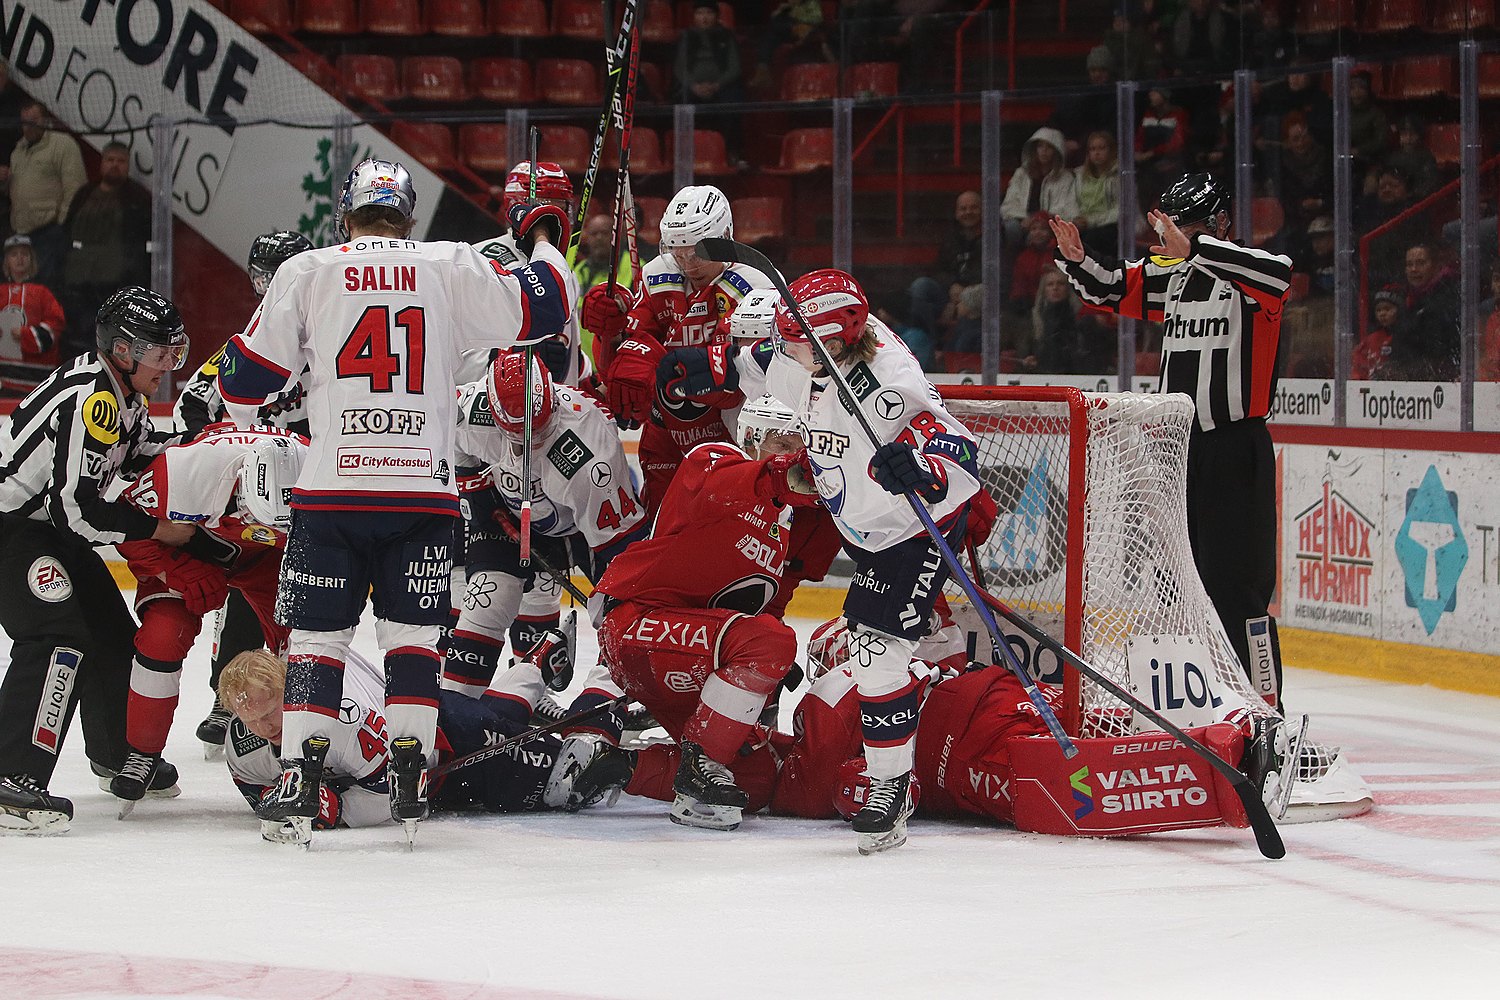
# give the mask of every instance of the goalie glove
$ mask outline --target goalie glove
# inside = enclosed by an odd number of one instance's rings
[[[649,334],[638,334],[623,341],[615,351],[612,363],[605,377],[609,408],[622,428],[636,427],[648,419],[655,390],[655,380],[657,367],[665,352],[661,345]]]
[[[627,309],[623,304],[609,295],[609,286],[606,282],[597,284],[590,288],[583,298],[580,315],[582,325],[607,345],[623,334],[626,325]],[[622,286],[615,286],[622,291]]]
[[[739,371],[735,364],[731,344],[717,343],[702,347],[686,347],[669,350],[657,367],[657,390],[668,400],[679,400],[710,395],[716,393],[737,391],[739,382]]]
[[[190,557],[183,557],[166,567],[163,576],[167,587],[181,596],[187,609],[191,614],[202,617],[222,606],[227,597],[228,589],[226,574],[221,567]]]
[[[896,496],[913,493],[928,503],[937,503],[947,496],[948,486],[946,476],[939,463],[920,453],[906,443],[897,441],[888,443],[877,449],[870,463],[870,475],[883,489]]]
[[[815,506],[821,502],[813,479],[814,473],[809,462],[805,448],[792,453],[772,456],[764,461],[760,488],[757,492],[773,502],[782,506],[804,507]]]
[[[565,212],[557,205],[517,202],[511,206],[507,213],[507,218],[517,246],[529,259],[534,251],[535,234],[539,225],[549,241],[554,247],[565,246],[570,236],[570,223]]]

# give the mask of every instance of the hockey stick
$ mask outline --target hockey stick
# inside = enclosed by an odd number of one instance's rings
[[[551,563],[541,552],[534,552],[533,557],[540,567],[560,585],[579,606],[587,606],[589,597],[571,581],[570,577]],[[512,540],[519,541],[519,533],[508,517],[497,517],[496,519]]]
[[[521,504],[519,545],[520,549],[519,561],[522,567],[529,565],[531,552],[532,487],[531,478],[531,448],[533,436],[533,409],[534,395],[532,375],[534,348],[529,342],[524,349],[524,401]],[[535,204],[538,181],[540,128],[532,125],[529,136],[530,176],[528,186],[528,202]]]
[[[613,45],[607,45],[605,50],[606,72],[609,79],[608,95],[597,127],[589,160],[581,184],[573,229],[565,255],[571,264],[576,260],[602,158],[603,149],[611,123],[615,120],[615,112],[624,75],[625,56],[634,38],[638,0],[626,0],[617,36]],[[605,25],[613,25],[613,3],[604,0]]]
[[[627,64],[622,87],[617,88],[612,108],[620,140],[619,164],[617,178],[615,215],[611,243],[609,276],[607,290],[611,300],[616,296],[619,253],[622,232],[634,233],[634,220],[627,221],[627,213],[633,212],[633,198],[630,191],[629,168],[640,45],[633,33],[628,41]],[[632,254],[632,280],[634,280],[636,255]]]
[[[627,697],[622,695],[550,723],[527,730],[496,744],[477,750],[428,770],[429,781],[465,767],[491,759],[531,740],[572,726],[604,714],[625,703]]]
[[[1096,683],[1114,697],[1179,741],[1190,751],[1199,756],[1233,786],[1256,837],[1260,851],[1266,858],[1279,859],[1285,855],[1286,850],[1261,793],[1244,773],[1221,758],[1123,687],[1108,677],[1029,620],[989,593],[980,591],[986,606],[993,609],[1034,641],[1048,649],[1081,674]]]
[[[904,496],[946,563],[953,578],[965,592],[986,626],[995,652],[1015,675],[1066,758],[1072,759],[1078,752],[1054,712],[1001,633],[993,615],[981,600],[977,589],[923,503],[914,492],[905,492]],[[705,238],[696,245],[695,254],[706,260],[743,263],[760,271],[772,281],[812,347],[816,357],[836,387],[842,404],[856,419],[871,444],[878,449],[881,443],[844,377],[839,371],[821,340],[814,335],[781,274],[764,254],[754,248],[727,238]]]

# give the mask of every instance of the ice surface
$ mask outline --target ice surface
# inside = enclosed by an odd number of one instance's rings
[[[907,847],[863,859],[844,824],[752,817],[733,835],[683,829],[666,821],[666,804],[632,799],[577,815],[437,817],[423,824],[411,854],[396,827],[319,834],[310,852],[265,844],[221,761],[204,761],[192,731],[209,707],[206,639],[191,653],[168,757],[181,768],[181,798],[143,801],[125,822],[88,772],[79,732],[71,734],[51,790],[75,799],[73,828],[60,838],[0,838],[5,913],[0,919],[0,998],[330,998],[368,1000],[597,997],[630,998],[1180,997],[1234,994],[1291,997],[1492,995],[1500,948],[1500,706],[1490,698],[1287,670],[1290,705],[1313,714],[1318,739],[1344,745],[1376,794],[1376,811],[1360,819],[1282,828],[1289,857],[1273,863],[1258,855],[1250,831],[1221,829],[1112,841],[1053,838],[974,824],[913,821]],[[580,626],[580,661],[596,649],[586,623]],[[376,655],[368,622],[355,644]]]

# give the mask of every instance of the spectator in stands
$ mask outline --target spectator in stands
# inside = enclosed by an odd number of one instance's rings
[[[937,257],[938,272],[933,276],[918,277],[909,288],[910,307],[907,317],[910,323],[925,330],[938,348],[942,349],[955,317],[959,297],[966,287],[979,285],[982,280],[982,254],[981,237],[982,203],[978,191],[960,192],[955,202],[953,226],[940,245]]]
[[[1334,226],[1332,216],[1320,215],[1309,223],[1294,256],[1294,272],[1306,274],[1309,278],[1309,296],[1319,297],[1332,296],[1335,288]]]
[[[1317,217],[1331,211],[1333,202],[1333,175],[1331,154],[1315,137],[1300,116],[1294,114],[1284,119],[1284,136],[1278,192],[1286,217],[1295,229],[1303,230]]]
[[[11,225],[14,232],[30,236],[36,257],[38,279],[52,287],[60,283],[63,261],[68,246],[65,226],[67,210],[75,194],[88,181],[78,141],[57,126],[42,103],[31,100],[21,110],[22,139],[10,154]]]
[[[1071,288],[1062,272],[1054,264],[1042,276],[1031,312],[1032,326],[1031,354],[1023,363],[1026,368],[1044,373],[1081,374],[1107,373],[1114,370],[1116,358],[1114,332],[1110,319],[1102,314],[1083,311],[1081,301]]]
[[[1356,206],[1355,215],[1356,227],[1361,234],[1367,233],[1391,220],[1413,206],[1416,200],[1411,191],[1411,178],[1403,169],[1392,165],[1386,165],[1377,171],[1373,194],[1365,195]]]
[[[1172,49],[1174,66],[1178,75],[1189,76],[1209,75],[1233,68],[1228,62],[1228,49],[1230,20],[1219,6],[1216,0],[1187,0],[1175,18],[1172,30]]]
[[[1187,112],[1173,104],[1171,90],[1162,84],[1153,84],[1148,93],[1148,105],[1135,135],[1135,157],[1138,168],[1139,190],[1142,207],[1153,207],[1167,184],[1184,172],[1186,147],[1190,128]]]
[[[1350,128],[1350,148],[1353,156],[1351,169],[1353,178],[1365,178],[1365,191],[1373,190],[1376,179],[1373,172],[1387,151],[1389,143],[1389,124],[1385,112],[1373,99],[1371,74],[1366,71],[1351,73],[1349,82]]]
[[[1117,99],[1114,84],[1114,59],[1107,47],[1100,45],[1090,51],[1086,60],[1088,88],[1085,92],[1063,97],[1058,100],[1048,123],[1064,135],[1064,147],[1067,159],[1076,163],[1076,155],[1081,152],[1080,138],[1099,131],[1114,132],[1117,121]]]
[[[1436,156],[1425,146],[1426,122],[1417,114],[1405,114],[1397,122],[1398,148],[1387,153],[1384,161],[1385,165],[1399,168],[1410,181],[1411,194],[1418,200],[1430,195],[1438,187],[1440,179]]]
[[[1425,238],[1424,220],[1417,215],[1404,215],[1416,202],[1409,189],[1410,180],[1399,168],[1387,166],[1379,171],[1375,194],[1363,197],[1357,204],[1354,215],[1357,235],[1363,236],[1394,223],[1369,242],[1368,258],[1360,262],[1376,286],[1402,281],[1407,247]]]
[[[1283,20],[1279,3],[1268,2],[1260,5],[1258,10],[1253,16],[1253,26],[1247,24],[1246,51],[1246,68],[1265,69],[1290,65],[1296,50],[1296,37]]]
[[[0,305],[0,396],[15,398],[25,396],[59,365],[59,346],[65,326],[64,314],[58,301],[46,286],[34,281],[36,267],[31,240],[26,235],[13,235],[5,240],[3,261],[5,281],[3,301]]]
[[[836,58],[829,45],[824,23],[824,14],[820,0],[787,0],[774,8],[759,41],[757,66],[747,85],[750,90],[769,91],[772,82],[771,63],[778,50],[785,46],[790,48],[786,58],[787,63],[835,62]]]
[[[1114,15],[1110,29],[1104,33],[1101,44],[1111,52],[1115,69],[1121,79],[1134,80],[1154,79],[1161,71],[1161,58],[1155,41],[1139,13],[1132,13],[1129,3],[1121,3]]]
[[[966,287],[956,300],[954,325],[949,340],[948,351],[960,354],[976,354],[982,351],[982,322],[984,290],[982,284]]]
[[[1440,263],[1435,246],[1427,243],[1417,243],[1408,248],[1405,255],[1405,316],[1394,331],[1389,362],[1393,377],[1412,380],[1453,381],[1457,379],[1459,365],[1460,319],[1459,292],[1451,271]]]
[[[1402,291],[1394,286],[1389,286],[1376,292],[1373,297],[1372,312],[1373,326],[1356,344],[1351,357],[1350,378],[1356,380],[1373,380],[1389,377],[1385,370],[1390,356],[1393,333],[1400,322],[1404,299]]]
[[[1477,379],[1481,381],[1500,381],[1500,263],[1491,264],[1489,273],[1491,297],[1489,311],[1483,314],[1483,327],[1476,357]]]
[[[1287,75],[1285,79],[1271,82],[1262,87],[1256,115],[1266,136],[1280,136],[1284,119],[1298,113],[1317,140],[1327,148],[1332,144],[1332,100],[1322,88],[1319,78],[1311,74],[1294,72]]]
[[[1025,244],[1016,256],[1012,267],[1008,299],[1011,310],[1015,315],[1024,316],[1034,305],[1043,274],[1050,269],[1055,269],[1053,259],[1056,240],[1049,223],[1050,216],[1044,212],[1036,212],[1028,219],[1025,231]]]
[[[745,98],[738,43],[734,33],[720,23],[718,3],[714,0],[695,0],[692,26],[684,30],[678,40],[673,71],[682,103],[701,104],[727,104],[743,102]],[[740,131],[737,114],[716,117],[714,125],[724,134],[731,162],[740,161]]]
[[[1094,254],[1111,257],[1117,252],[1120,209],[1120,184],[1119,165],[1115,137],[1111,131],[1100,130],[1089,133],[1084,161],[1076,170],[1078,215],[1073,221],[1080,231],[1081,238]]]
[[[98,180],[86,184],[75,193],[66,214],[67,252],[62,273],[61,296],[68,319],[68,331],[63,344],[63,357],[69,358],[94,350],[95,317],[104,300],[118,288],[130,285],[150,286],[151,199],[145,190],[129,180],[129,149],[121,142],[110,142],[102,149]]]
[[[8,187],[10,155],[23,136],[20,125],[21,112],[28,100],[18,89],[10,85],[8,62],[0,59],[0,227],[4,227],[0,236],[10,236],[10,211]]]
[[[921,327],[909,323],[893,302],[883,301],[877,305],[875,312],[877,317],[889,327],[906,346],[917,360],[924,371],[937,371],[935,343],[929,333]]]
[[[1036,130],[1023,146],[1020,165],[1012,176],[1001,205],[1002,224],[1007,247],[1018,247],[1027,221],[1039,211],[1072,220],[1078,213],[1075,176],[1065,165],[1063,136],[1057,129],[1045,126]]]

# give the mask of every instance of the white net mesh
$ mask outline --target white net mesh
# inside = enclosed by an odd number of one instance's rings
[[[991,535],[975,556],[987,588],[1123,686],[1133,688],[1127,655],[1133,636],[1174,636],[1203,648],[1225,702],[1264,716],[1274,712],[1251,688],[1195,570],[1188,539],[1185,492],[1187,452],[1194,407],[1187,395],[1086,394],[1067,389],[945,387],[945,405],[977,437],[981,476],[1000,510]],[[1010,642],[1039,680],[1066,686],[1064,723],[1076,736],[1114,736],[1132,733],[1132,711],[1095,685],[1065,676],[1055,657],[1017,637]],[[1297,805],[1325,799],[1313,790],[1335,767],[1339,750],[1307,741],[1299,761]],[[957,619],[974,623],[961,592],[950,582],[947,593]],[[988,639],[979,639],[977,649],[988,651]]]

